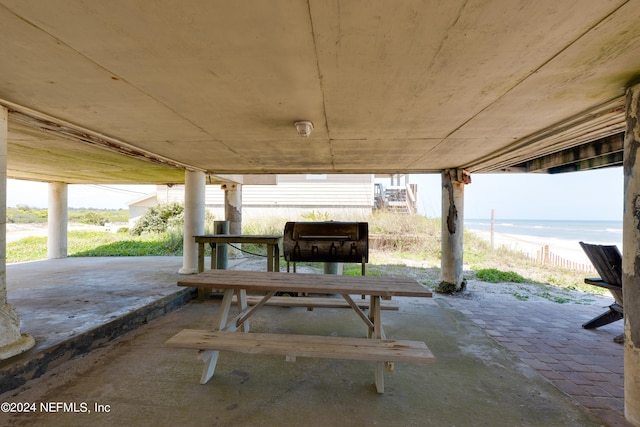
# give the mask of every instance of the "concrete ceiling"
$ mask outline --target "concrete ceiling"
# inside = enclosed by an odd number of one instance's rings
[[[201,170],[209,174],[364,173],[431,173],[447,168],[465,168],[472,173],[503,171],[547,171],[559,165],[564,152],[579,153],[570,163],[588,160],[588,146],[617,138],[624,130],[624,88],[640,76],[640,2],[617,0],[465,0],[427,1],[247,0],[239,2],[203,0],[158,1],[0,0],[0,103],[9,109],[8,177],[74,183],[155,183],[184,182],[184,169]],[[297,135],[293,122],[310,119],[315,127],[309,139]]]

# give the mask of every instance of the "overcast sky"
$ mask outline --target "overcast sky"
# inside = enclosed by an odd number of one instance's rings
[[[80,185],[70,184],[68,188],[68,207],[73,208],[123,209],[127,209],[127,203],[155,191],[156,185]],[[48,183],[8,179],[7,184],[7,207],[15,207],[19,205],[37,208],[46,208],[48,204]]]
[[[622,221],[623,195],[623,177],[621,167],[584,172],[569,173],[556,175],[536,174],[471,174],[472,183],[465,186],[465,219],[489,219],[494,208],[496,219],[548,219],[571,220],[605,220]],[[69,185],[68,202],[70,208],[126,208],[128,202],[155,191],[155,185],[124,186],[116,185]],[[46,208],[48,204],[48,184],[8,179],[7,186],[7,206],[25,205],[32,207]],[[441,180],[439,174],[425,175],[411,175],[408,182],[419,184],[419,212],[429,217],[441,217]],[[389,180],[382,183],[390,184]]]

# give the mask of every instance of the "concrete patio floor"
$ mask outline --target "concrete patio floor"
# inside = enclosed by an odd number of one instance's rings
[[[0,402],[13,404],[36,403],[35,413],[0,412],[0,425],[91,426],[174,426],[373,425],[396,426],[567,426],[626,425],[622,413],[622,346],[611,341],[622,326],[620,322],[591,332],[581,329],[580,324],[603,311],[600,305],[539,304],[534,301],[491,302],[474,299],[473,295],[453,296],[435,295],[433,299],[397,298],[401,310],[382,313],[387,337],[425,341],[438,360],[432,365],[397,363],[393,372],[385,376],[386,394],[375,393],[373,363],[322,359],[303,359],[291,364],[276,356],[221,353],[215,376],[205,385],[198,384],[202,365],[195,350],[166,348],[163,342],[184,328],[210,328],[220,300],[188,301],[194,293],[176,287],[181,258],[165,257],[134,258],[70,258],[7,266],[8,300],[19,312],[23,332],[32,334],[38,343],[30,352],[0,363]],[[264,307],[254,316],[251,330],[365,336],[364,323],[350,310]],[[76,412],[44,412],[40,402],[64,402]],[[229,263],[231,268],[248,269],[241,260]]]

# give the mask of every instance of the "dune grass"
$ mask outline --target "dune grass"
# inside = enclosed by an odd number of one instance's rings
[[[338,220],[367,221],[369,225],[370,241],[370,256],[367,275],[381,275],[382,265],[387,271],[394,268],[400,270],[413,262],[438,268],[440,264],[440,220],[416,216],[400,215],[381,212],[366,218],[334,218]],[[546,267],[535,264],[523,253],[504,248],[492,249],[488,242],[472,233],[466,232],[464,255],[467,278],[490,281],[498,280],[507,281],[514,277],[532,283],[544,283],[601,294],[606,290],[584,284],[584,273],[558,267]],[[68,231],[68,257],[115,256],[182,256],[183,237],[181,230],[162,233],[144,233],[137,237],[124,231],[116,233],[96,231]],[[47,259],[47,237],[29,237],[7,244],[7,262],[12,263]],[[243,226],[243,234],[266,235],[281,234],[286,219],[280,218],[256,221],[247,221]],[[262,253],[266,250],[262,245],[243,245],[243,250],[254,253]],[[360,265],[345,265],[345,274],[360,274]]]

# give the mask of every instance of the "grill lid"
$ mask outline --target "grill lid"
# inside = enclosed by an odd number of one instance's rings
[[[283,241],[284,257],[288,261],[364,263],[368,261],[368,222],[340,222],[328,221],[326,222],[286,222],[285,227]]]

